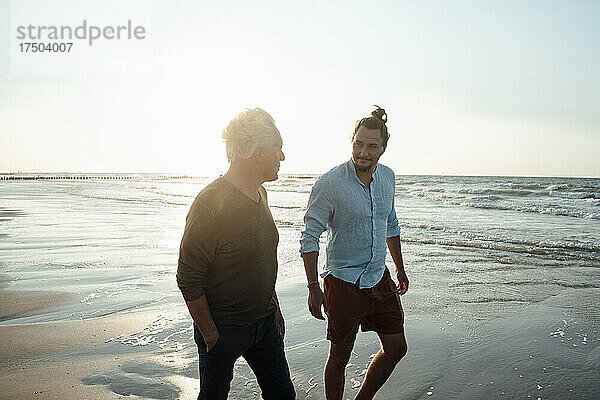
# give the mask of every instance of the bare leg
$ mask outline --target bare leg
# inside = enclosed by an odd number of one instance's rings
[[[352,349],[354,345],[354,340],[350,343],[342,345],[337,345],[331,342],[329,356],[325,366],[324,378],[325,384],[325,394],[327,400],[342,400],[345,380],[345,368],[349,360]]]
[[[404,333],[398,334],[378,334],[382,347],[370,364],[366,374],[365,380],[354,400],[359,400],[372,399],[376,393],[387,380],[393,371],[398,362],[404,357],[407,351],[407,345]]]

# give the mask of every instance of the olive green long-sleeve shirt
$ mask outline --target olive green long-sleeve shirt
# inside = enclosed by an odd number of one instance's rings
[[[216,325],[242,325],[254,322],[277,310],[273,296],[278,267],[277,256],[278,233],[268,206],[266,191],[261,185],[259,189],[260,201],[256,203],[224,179],[218,178],[199,193],[191,207],[186,220],[186,225],[180,248],[177,276],[177,283],[186,301],[193,301],[205,295],[211,314]]]

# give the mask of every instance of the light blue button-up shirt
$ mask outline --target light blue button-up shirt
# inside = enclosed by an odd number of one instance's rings
[[[330,274],[345,281],[358,284],[360,288],[370,288],[377,284],[381,279],[385,270],[386,246],[386,238],[398,236],[400,231],[394,206],[395,188],[395,175],[391,169],[381,164],[377,164],[370,187],[365,186],[358,178],[352,159],[334,168],[320,177],[313,186],[304,219],[305,227],[301,239],[300,253],[319,252],[319,236],[327,229],[326,265],[322,277]]]

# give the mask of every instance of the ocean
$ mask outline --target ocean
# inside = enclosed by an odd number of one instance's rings
[[[396,176],[396,209],[400,225],[404,260],[411,285],[403,299],[409,351],[377,398],[600,398],[600,178]],[[131,311],[158,310],[161,317],[140,332],[107,339],[106,345],[125,353],[143,351],[161,357],[162,363],[130,365],[127,373],[164,381],[161,390],[144,391],[145,381],[133,379],[128,391],[146,398],[179,398],[182,384],[195,385],[197,363],[189,316],[175,282],[178,249],[188,210],[197,193],[213,178],[155,175],[20,174],[0,176],[0,274],[6,277],[5,290],[66,292],[74,296],[74,300],[45,309],[0,320],[0,326],[86,319]],[[265,184],[271,209],[280,235],[278,289],[287,322],[286,351],[299,398],[322,398],[322,367],[327,348],[323,324],[311,318],[305,306],[304,272],[299,253],[299,239],[310,190],[317,175],[285,175],[275,182]],[[360,334],[347,376],[347,395],[359,387],[367,364],[378,348],[375,335]],[[257,398],[259,391],[246,364],[240,360],[232,387],[232,398]],[[114,370],[102,376],[85,377],[82,384],[95,385],[115,377]],[[168,373],[185,378],[185,383],[174,384]],[[17,365],[8,359],[1,367],[10,368]],[[388,267],[394,268],[388,255]]]

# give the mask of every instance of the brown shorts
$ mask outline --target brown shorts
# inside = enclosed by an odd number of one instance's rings
[[[404,333],[404,315],[396,285],[392,280],[388,269],[386,268],[383,277],[374,287],[366,289],[359,289],[357,284],[348,283],[329,274],[324,280],[324,286],[328,312],[327,339],[336,344],[343,344],[354,341],[360,325],[362,331],[373,331],[384,334]]]

